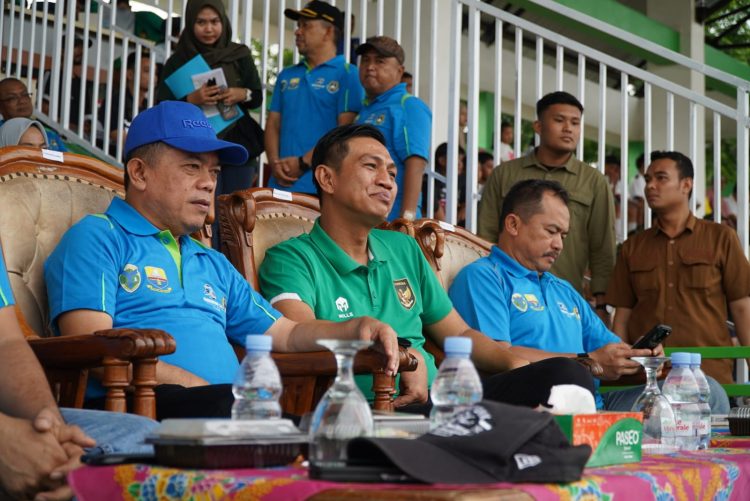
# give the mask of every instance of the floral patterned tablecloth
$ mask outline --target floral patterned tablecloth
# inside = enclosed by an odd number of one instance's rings
[[[704,500],[750,500],[750,449],[713,448],[705,451],[687,452],[663,456],[646,456],[641,463],[586,469],[580,481],[567,484],[502,484],[462,486],[460,488],[512,488],[529,494],[539,501],[554,500]],[[170,500],[177,499],[200,500],[218,499],[237,500],[303,500],[322,491],[339,488],[378,489],[457,489],[455,485],[412,486],[389,484],[343,484],[309,480],[305,470],[301,468],[223,470],[188,470],[135,464],[115,466],[83,467],[71,473],[69,480],[79,500]]]

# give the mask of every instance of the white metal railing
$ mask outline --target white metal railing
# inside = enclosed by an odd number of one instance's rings
[[[714,198],[714,219],[721,221],[721,128],[724,121],[732,123],[737,137],[738,230],[744,251],[748,255],[748,96],[750,83],[652,43],[550,0],[531,0],[536,3],[639,47],[692,71],[720,80],[736,89],[736,104],[731,106],[558,34],[478,0],[452,0],[451,16],[459,21],[465,13],[469,23],[468,37],[457,36],[458,23],[454,25],[451,41],[449,137],[458,137],[458,100],[467,95],[470,131],[467,146],[466,226],[475,231],[478,197],[476,184],[478,139],[470,130],[477,127],[479,75],[475,68],[487,60],[478,43],[480,18],[495,23],[494,65],[485,64],[482,82],[486,89],[487,75],[492,75],[490,88],[495,94],[494,113],[495,121],[494,150],[499,151],[500,118],[503,92],[502,75],[511,71],[515,77],[513,101],[516,134],[514,147],[517,155],[521,154],[520,127],[526,88],[533,88],[535,100],[551,90],[566,90],[576,95],[586,108],[587,137],[594,130],[598,145],[598,167],[603,170],[606,145],[613,143],[608,125],[608,114],[615,102],[619,104],[619,144],[621,152],[621,179],[628,179],[628,144],[633,135],[630,130],[636,123],[634,115],[640,115],[646,155],[653,150],[657,133],[662,137],[660,149],[674,149],[678,141],[688,146],[682,151],[694,161],[698,174],[704,167],[699,160],[705,152],[700,132],[705,127],[700,118],[705,113],[712,133],[708,135],[713,146]],[[457,175],[454,169],[448,173],[447,215],[450,222],[455,221],[458,205]],[[655,130],[654,91],[659,93],[666,107],[665,130]],[[535,49],[533,82],[526,84],[524,44],[533,42]],[[627,235],[627,181],[622,181],[620,229],[623,235]],[[502,34],[514,29],[515,41],[511,60],[505,57]],[[644,98],[629,96],[628,85],[633,79],[644,83]],[[577,57],[578,65],[576,75],[565,73],[565,54]],[[676,126],[677,105],[688,106],[687,126]],[[457,141],[449,143],[449,166],[456,166],[458,157]],[[616,91],[607,85],[607,74],[620,73],[620,90]],[[587,65],[598,65],[598,82],[586,78]],[[598,96],[596,102],[588,97],[588,89],[596,89]],[[581,159],[583,155],[583,132],[577,151]],[[555,56],[545,58],[547,47]],[[651,218],[647,215],[644,223],[648,225]],[[591,108],[596,111],[592,120]],[[691,204],[696,208],[695,196]]]

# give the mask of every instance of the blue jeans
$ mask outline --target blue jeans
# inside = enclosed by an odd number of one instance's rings
[[[604,406],[605,410],[620,411],[630,411],[638,396],[643,392],[645,385],[622,390],[611,391],[602,395],[604,402]],[[710,390],[709,406],[710,405],[712,414],[729,414],[730,406],[729,400],[722,386],[714,379],[706,375]],[[664,380],[660,380],[658,384],[660,388],[663,386]]]
[[[133,453],[153,453],[153,446],[144,443],[144,438],[153,432],[159,424],[155,421],[142,416],[114,412],[80,409],[62,408],[61,412],[64,419],[68,424],[76,425],[97,442],[97,446],[87,452],[88,454]]]

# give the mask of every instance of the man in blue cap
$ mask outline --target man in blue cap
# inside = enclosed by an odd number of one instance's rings
[[[169,332],[177,342],[176,353],[160,358],[157,368],[157,418],[229,416],[233,399],[230,387],[239,365],[228,339],[243,345],[246,335],[271,335],[274,351],[318,351],[317,338],[352,338],[371,339],[388,355],[388,371],[396,372],[398,347],[395,332],[388,326],[367,316],[337,325],[315,322],[297,323],[285,318],[252,289],[247,282],[222,255],[188,236],[202,226],[210,209],[220,165],[242,163],[248,157],[244,147],[217,139],[214,131],[198,107],[184,102],[166,101],[138,115],[132,123],[125,145],[125,200],[115,198],[105,213],[86,217],[68,230],[45,264],[52,326],[62,335],[81,334],[114,327],[159,328]],[[102,396],[101,388],[90,388],[89,398]]]

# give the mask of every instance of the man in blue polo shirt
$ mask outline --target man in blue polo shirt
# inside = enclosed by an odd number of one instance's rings
[[[277,77],[265,130],[265,147],[272,175],[268,186],[298,192],[315,194],[310,168],[313,147],[321,136],[338,125],[351,123],[359,110],[364,96],[355,65],[347,63],[343,55],[337,55],[337,42],[341,39],[344,28],[344,17],[342,12],[330,3],[316,0],[309,2],[302,10],[285,9],[285,16],[296,21],[295,40],[298,49],[303,58],[299,63],[283,70]]]
[[[467,266],[458,274],[449,291],[454,306],[467,323],[509,348],[513,353],[530,361],[562,356],[591,358],[595,363],[593,372],[600,378],[612,380],[637,373],[641,366],[629,358],[635,356],[652,356],[652,350],[634,350],[606,327],[583,298],[569,283],[554,276],[548,271],[562,250],[569,227],[568,194],[558,182],[543,180],[527,180],[516,183],[509,191],[503,204],[498,245],[493,247],[490,255]],[[606,394],[604,402],[597,394],[597,404],[613,410],[629,410],[643,388],[639,388],[610,401],[612,394]]]
[[[2,253],[0,248],[0,499],[31,499],[43,494],[48,499],[69,499],[72,494],[65,480],[65,473],[80,465],[79,459],[86,447],[89,454],[108,452],[150,452],[152,446],[143,444],[144,437],[154,430],[157,423],[145,417],[108,412],[76,409],[58,409],[43,372],[20,328],[13,305],[14,301]]]
[[[356,49],[360,57],[360,79],[367,95],[364,106],[355,120],[356,123],[366,123],[377,127],[385,137],[388,150],[397,167],[396,182],[398,186],[398,194],[388,218],[390,220],[401,217],[411,220],[421,216],[421,199],[420,195],[424,170],[430,156],[431,112],[424,102],[407,92],[405,83],[400,83],[404,70],[404,50],[394,39],[383,36],[372,37]]]
[[[62,335],[80,334],[113,327],[147,327],[165,330],[175,338],[177,351],[160,359],[157,368],[157,418],[229,416],[233,399],[230,387],[239,365],[228,339],[243,345],[246,335],[271,335],[275,351],[317,351],[316,338],[359,338],[376,340],[388,356],[388,370],[395,373],[398,362],[398,346],[393,329],[371,318],[359,319],[335,327],[317,322],[297,323],[283,317],[249,286],[223,255],[191,239],[189,235],[202,226],[210,209],[220,165],[244,163],[248,154],[242,146],[219,140],[199,108],[184,102],[166,101],[139,114],[133,121],[125,145],[125,200],[115,198],[105,213],[88,216],[69,229],[45,265],[52,324]]]

